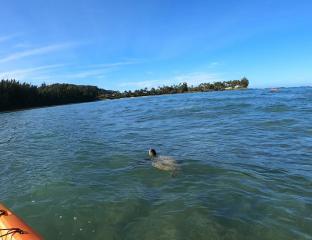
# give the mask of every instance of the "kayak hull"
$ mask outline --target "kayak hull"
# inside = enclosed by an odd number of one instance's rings
[[[28,225],[20,218],[5,206],[2,204],[0,204],[0,240],[43,240],[43,238],[37,233]]]

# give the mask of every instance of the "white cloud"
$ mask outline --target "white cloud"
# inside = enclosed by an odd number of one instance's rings
[[[98,75],[102,76],[106,71],[106,69],[85,69],[87,70],[78,71],[62,75],[60,76],[64,79],[77,79],[92,78],[100,76]]]
[[[125,88],[126,87],[133,89],[143,88],[147,87],[148,88],[157,87],[165,85],[171,85],[186,82],[190,85],[198,85],[201,83],[205,83],[210,82],[210,83],[218,81],[223,81],[222,77],[221,79],[219,75],[219,74],[214,73],[200,72],[193,72],[189,73],[181,74],[166,78],[154,80],[150,80],[134,82],[126,82],[119,84],[119,87]]]
[[[55,64],[51,65],[46,65],[37,67],[29,68],[17,69],[10,71],[4,72],[0,72],[0,79],[16,79],[22,81],[29,81],[34,78],[35,78],[39,75],[45,74],[49,74],[50,71],[65,66],[62,64]]]
[[[18,35],[20,34],[10,34],[12,35],[0,36],[0,43],[3,42],[7,41],[17,36]]]
[[[75,43],[64,43],[62,44],[55,44],[37,48],[35,48],[28,50],[21,51],[13,53],[10,54],[4,57],[0,57],[0,63],[9,62],[9,61],[18,60],[27,57],[37,55],[39,55],[51,52],[56,51],[76,45]]]
[[[61,82],[79,79],[79,80],[88,78],[91,79],[97,78],[105,73],[105,69],[89,69],[81,71],[74,71],[70,73],[66,72],[64,74],[64,68],[65,64],[54,64],[50,65],[46,65],[37,67],[29,68],[17,69],[10,71],[4,72],[0,72],[0,79],[16,79],[20,81],[32,82],[33,80],[41,82],[46,81],[50,83]]]
[[[30,82],[34,84],[40,84],[43,82],[49,83],[64,82],[82,82],[84,79],[90,82],[94,80],[105,80],[107,77],[107,73],[114,71],[120,67],[127,65],[134,64],[138,61],[133,60],[131,61],[117,62],[109,63],[97,64],[85,66],[77,66],[70,64],[56,64],[46,65],[28,68],[21,68],[3,72],[0,71],[0,79],[17,79],[15,80]]]
[[[23,49],[28,48],[32,47],[31,46],[31,44],[25,42],[23,43],[18,43],[13,46],[15,48]]]
[[[208,67],[211,68],[213,68],[221,64],[218,62],[211,62]]]
[[[176,76],[175,79],[178,83],[185,82],[186,82],[190,85],[198,85],[201,83],[214,82],[218,81],[222,81],[218,75],[218,74],[213,73],[201,72],[192,72],[194,73],[189,73]]]
[[[138,60],[128,60],[130,61],[126,61],[111,63],[99,64],[95,65],[96,67],[111,68],[123,66],[127,65],[131,65],[140,63],[140,61]]]
[[[125,61],[123,62],[107,63],[90,65],[79,68],[72,67],[71,70],[61,74],[57,74],[55,77],[60,80],[69,80],[82,79],[86,79],[88,78],[89,80],[94,79],[101,79],[105,78],[107,73],[114,70],[119,67],[127,65],[135,64],[138,62],[136,61]]]
[[[129,82],[120,83],[119,86],[120,87],[124,88],[125,87],[129,87],[138,89],[139,88],[149,88],[156,87],[164,85],[169,84],[168,80],[147,80],[147,81]]]

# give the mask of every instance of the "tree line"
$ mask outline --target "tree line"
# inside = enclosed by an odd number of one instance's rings
[[[57,105],[72,103],[85,102],[93,101],[98,100],[98,95],[105,94],[113,92],[101,89],[95,86],[82,85],[66,84],[53,84],[49,85],[43,84],[39,87],[26,83],[21,83],[15,80],[0,80],[0,111],[17,109],[24,108]]]
[[[189,86],[186,82],[174,85],[168,86],[163,86],[156,88],[152,88],[150,89],[146,88],[133,91],[126,91],[122,92],[116,91],[112,93],[108,94],[102,96],[102,98],[116,98],[131,97],[146,96],[155,95],[172,94],[192,92],[199,92],[218,91],[238,89],[242,89],[247,88],[249,84],[249,80],[245,77],[240,80],[225,81],[221,82],[207,83],[202,83],[197,86]]]
[[[172,94],[192,92],[220,91],[234,89],[247,88],[249,84],[248,78],[243,78],[240,80],[210,83],[203,83],[197,86],[190,86],[186,83],[183,83],[175,85],[148,89],[146,88],[133,91],[126,91],[122,92],[102,89],[95,86],[85,85],[63,84],[58,83],[49,85],[43,84],[41,86],[37,86],[27,83],[21,83],[15,80],[0,80],[0,111],[4,111],[24,108],[48,106],[84,102],[94,101],[102,99],[112,99],[130,97],[148,96],[153,95]]]

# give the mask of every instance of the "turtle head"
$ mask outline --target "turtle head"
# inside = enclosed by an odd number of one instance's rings
[[[156,153],[155,149],[149,149],[148,153],[151,158],[156,157],[157,153]]]

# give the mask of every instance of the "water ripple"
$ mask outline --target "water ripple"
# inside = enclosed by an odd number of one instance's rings
[[[312,239],[312,162],[312,113],[312,88],[285,88],[272,95],[267,89],[172,95],[114,100],[37,109],[0,114],[0,169],[1,183],[0,194],[2,201],[15,210],[48,239],[91,239],[146,239]],[[174,156],[181,165],[181,170],[176,178],[172,178],[169,173],[157,171],[146,158],[146,150],[154,146],[161,154]]]

